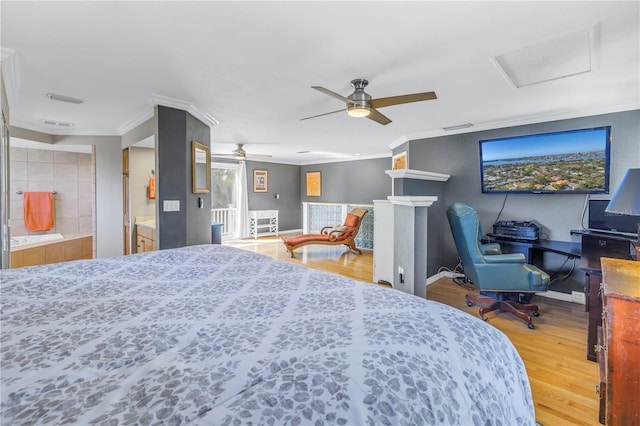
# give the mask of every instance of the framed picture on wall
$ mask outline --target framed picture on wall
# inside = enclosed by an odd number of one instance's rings
[[[400,153],[393,156],[392,159],[392,169],[394,170],[403,169],[407,169],[408,164],[407,163],[407,152],[405,151]]]
[[[316,171],[312,172],[306,172],[306,195],[310,197],[317,196],[317,197],[321,196],[321,171]]]
[[[253,181],[254,179],[253,188],[253,192],[267,192],[268,184],[268,174],[266,170],[254,170],[253,175]]]

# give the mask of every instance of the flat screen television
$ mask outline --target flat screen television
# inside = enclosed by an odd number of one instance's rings
[[[610,141],[611,126],[602,127],[483,140],[479,144],[480,150],[481,184],[483,193],[585,193],[590,194],[609,193]]]
[[[633,236],[637,235],[637,227],[640,220],[640,216],[621,215],[606,213],[605,210],[610,200],[589,200],[588,229],[594,231],[618,233]]]

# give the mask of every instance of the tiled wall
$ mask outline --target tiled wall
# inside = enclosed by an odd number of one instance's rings
[[[95,228],[94,220],[95,216],[95,174],[93,154],[59,151],[55,151],[15,147],[10,149],[10,178],[11,202],[10,217],[11,235],[18,236],[30,234],[24,226],[22,195],[17,194],[18,191],[56,191],[54,198],[54,207],[55,211],[54,228],[46,233],[60,233],[64,234],[93,233]]]
[[[353,208],[361,208],[367,211],[355,240],[356,246],[360,248],[373,249],[374,210],[372,206],[367,205],[349,204],[329,204],[325,203],[319,204],[308,203],[308,233],[319,233],[323,226],[332,226],[343,222],[344,207],[350,212]]]

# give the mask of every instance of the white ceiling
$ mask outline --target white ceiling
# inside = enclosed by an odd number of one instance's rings
[[[640,108],[640,10],[638,1],[564,2],[320,2],[167,2],[163,1],[117,2],[0,2],[2,62],[13,126],[57,134],[119,135],[150,115],[154,103],[184,107],[203,120],[216,120],[211,132],[213,152],[232,152],[235,143],[244,143],[248,153],[274,154],[274,161],[299,164],[390,155],[389,146],[410,139],[450,134],[442,128],[472,122],[472,131]],[[370,80],[367,92],[375,98],[435,90],[438,100],[388,107],[379,110],[394,122],[386,126],[338,113],[303,121],[298,119],[344,108],[341,102],[309,87],[316,84],[346,96],[352,92],[349,82],[356,77]],[[550,48],[575,34],[586,33],[587,43],[573,42],[577,52],[570,59],[584,67],[584,53],[576,49],[587,44],[587,71],[516,88],[499,68],[495,57],[514,58],[544,75],[561,75],[566,48],[559,59]],[[86,100],[80,105],[51,101],[45,95],[50,92]],[[71,130],[43,125],[43,119],[75,123]]]

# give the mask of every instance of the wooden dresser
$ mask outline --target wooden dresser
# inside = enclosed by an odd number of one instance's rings
[[[598,360],[600,364],[600,422],[609,425],[640,425],[640,261],[633,261],[608,258],[601,258],[602,276],[602,315],[603,321],[598,348]]]

